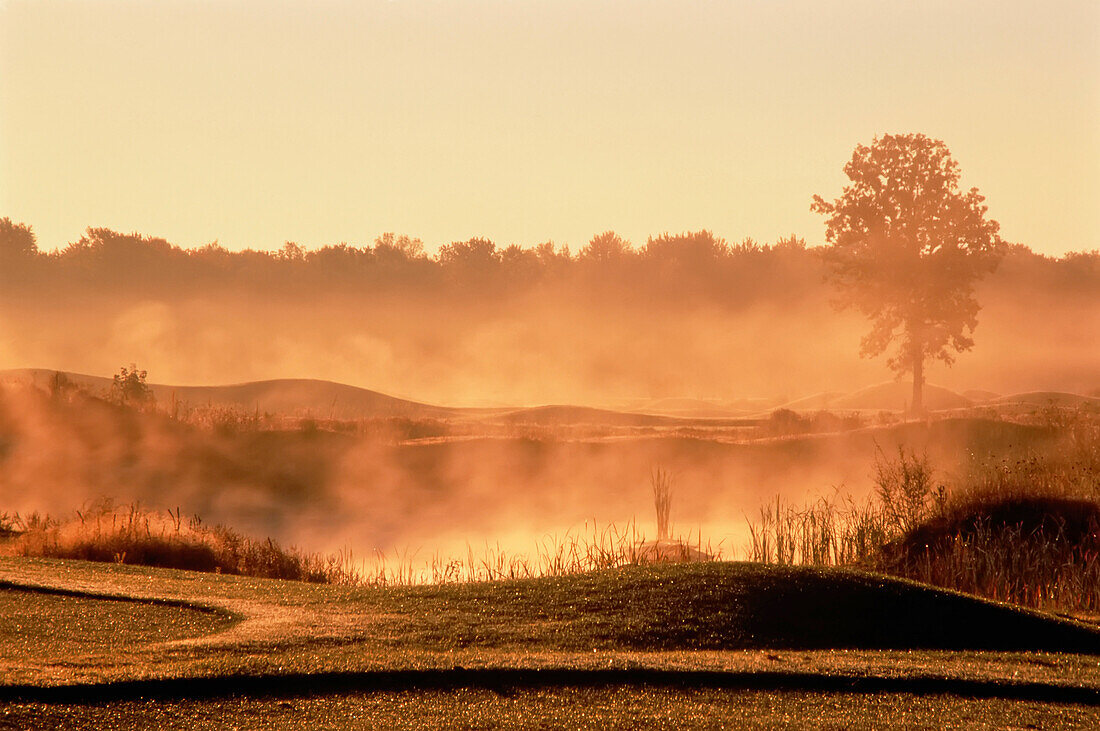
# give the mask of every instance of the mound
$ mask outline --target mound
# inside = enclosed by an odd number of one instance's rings
[[[642,650],[775,648],[796,649],[977,649],[1100,652],[1100,632],[1082,625],[904,581],[858,571],[714,562],[636,567],[560,579],[543,579],[511,587],[513,598],[530,592],[531,608],[552,621],[569,618],[569,629],[561,641],[571,643],[570,636],[584,642]],[[485,587],[469,586],[469,591],[486,591]]]
[[[957,510],[947,517],[932,520],[912,531],[905,539],[905,546],[910,550],[922,549],[958,539],[971,539],[983,532],[991,534],[1011,530],[1025,537],[1043,535],[1052,541],[1060,541],[1092,551],[1100,550],[1100,504],[1087,500],[1068,498],[1019,496],[1006,498],[989,503],[982,503]]]
[[[977,404],[992,401],[1001,397],[1001,394],[990,391],[979,389],[971,389],[962,392],[962,396]]]
[[[526,408],[491,416],[491,420],[514,424],[528,424],[544,426],[579,425],[644,427],[645,426],[670,426],[683,424],[683,420],[674,417],[613,411],[588,407],[557,405]]]
[[[831,403],[830,408],[834,409],[903,411],[910,405],[912,398],[912,384],[901,381],[891,381],[872,386],[839,398]],[[926,383],[923,390],[924,405],[926,409],[933,411],[968,407],[973,404],[970,400],[950,390]]]
[[[633,404],[625,410],[630,412],[688,418],[730,418],[745,417],[761,409],[745,409],[715,401],[701,399],[681,398],[664,398]]]
[[[992,402],[996,404],[1015,405],[1044,406],[1077,407],[1083,405],[1100,406],[1100,399],[1071,393],[1048,391],[1036,391],[1004,396],[996,399]]]
[[[844,396],[843,392],[822,392],[811,396],[805,397],[791,401],[778,408],[789,409],[795,411],[820,410],[827,409],[838,399]]]
[[[1100,505],[1093,500],[1050,496],[997,494],[946,506],[945,514],[926,520],[895,542],[882,547],[878,567],[891,573],[949,588],[978,593],[1030,606],[1061,605],[1093,611],[1100,606],[1095,557],[1100,553]]]
[[[637,546],[637,553],[639,561],[643,563],[684,563],[704,561],[713,561],[715,557],[702,550],[701,547],[691,545],[682,540],[673,540],[663,539],[661,540],[647,541]]]
[[[223,406],[286,415],[342,419],[390,417],[417,418],[442,418],[459,414],[464,410],[429,405],[386,395],[375,391],[327,381],[308,379],[278,379],[221,386],[181,386],[154,384],[149,386],[158,402],[165,403],[173,400],[192,406]],[[56,372],[43,369],[21,369],[0,372],[0,380],[30,382],[44,387]],[[81,374],[65,373],[71,382],[97,393],[111,388],[112,379]]]
[[[882,383],[847,394],[840,392],[824,392],[792,401],[780,407],[796,411],[826,410],[843,411],[857,411],[861,410],[882,411],[903,411],[907,409],[912,399],[912,384],[904,381],[892,381]],[[926,409],[933,411],[970,407],[973,403],[971,399],[942,387],[926,384],[924,388],[924,403]]]
[[[549,405],[491,414],[484,418],[499,423],[544,426],[628,427],[708,427],[712,428],[753,426],[759,423],[757,419],[735,418],[693,418],[618,411],[577,406]]]

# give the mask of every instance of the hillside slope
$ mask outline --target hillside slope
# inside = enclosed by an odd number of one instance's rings
[[[316,379],[277,379],[220,386],[183,386],[159,384],[148,384],[159,403],[168,403],[173,400],[189,406],[222,406],[276,414],[319,418],[352,419],[390,417],[419,418],[443,418],[463,414],[468,410],[430,405],[391,396],[363,388]],[[0,381],[28,381],[45,387],[56,372],[44,369],[19,369],[0,372]],[[70,381],[94,392],[107,391],[111,386],[113,379],[65,372]]]

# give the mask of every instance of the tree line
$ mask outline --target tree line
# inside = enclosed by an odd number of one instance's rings
[[[335,244],[309,250],[290,241],[277,251],[230,251],[215,243],[187,250],[162,238],[90,227],[80,239],[53,253],[38,250],[31,227],[0,218],[0,278],[9,293],[86,292],[108,288],[116,292],[155,292],[158,296],[224,290],[274,297],[335,293],[369,297],[373,294],[433,294],[461,298],[528,293],[535,287],[591,292],[630,293],[732,303],[767,297],[773,282],[789,290],[814,286],[820,279],[820,255],[794,235],[766,244],[746,239],[734,245],[706,230],[653,237],[638,248],[611,230],[595,236],[577,251],[549,242],[532,247],[501,246],[483,237],[443,244],[435,255],[428,255],[421,240],[387,232],[368,245]]]
[[[473,290],[483,295],[495,290],[524,289],[535,284],[573,284],[594,289],[645,289],[703,300],[735,303],[760,298],[797,296],[801,288],[816,288],[824,277],[826,247],[812,246],[793,235],[766,244],[749,238],[733,244],[707,230],[655,236],[637,247],[611,230],[598,234],[577,251],[549,242],[532,247],[502,246],[484,237],[444,244],[434,256],[427,253],[421,240],[386,232],[367,245],[334,244],[308,250],[290,241],[277,251],[252,250],[230,251],[216,243],[189,249],[171,244],[165,238],[90,227],[80,239],[54,252],[39,251],[32,227],[0,217],[0,278],[10,293],[46,288],[111,286],[140,291],[147,288],[169,295],[174,287],[185,292],[222,287],[283,294],[335,288],[346,291]],[[1039,255],[1022,245],[1008,245],[1005,255],[1029,277],[1076,289],[1100,282],[1100,251],[1072,253],[1056,258]]]
[[[980,306],[975,288],[1007,258],[1028,260],[1037,271],[1052,261],[1058,273],[1088,294],[1100,292],[1100,252],[1078,253],[1051,260],[1004,241],[977,188],[959,189],[960,168],[943,142],[918,134],[888,134],[856,147],[844,170],[849,182],[835,201],[813,196],[811,210],[825,217],[825,247],[811,247],[794,235],[764,245],[747,238],[734,245],[706,230],[651,237],[638,249],[611,230],[595,236],[575,254],[550,242],[531,248],[498,245],[487,238],[473,238],[442,245],[435,256],[426,255],[422,240],[386,233],[367,246],[333,245],[310,251],[290,241],[277,251],[228,251],[215,243],[188,251],[159,238],[95,228],[56,253],[39,252],[31,227],[0,218],[0,276],[10,292],[71,292],[82,288],[155,292],[163,298],[174,288],[191,294],[214,287],[258,290],[270,298],[303,293],[430,293],[498,306],[501,294],[517,292],[527,296],[540,286],[565,287],[569,296],[580,291],[608,293],[617,298],[734,305],[764,301],[796,302],[828,280],[838,295],[833,304],[858,311],[872,323],[860,346],[863,357],[889,354],[888,366],[897,373],[913,375],[913,411],[921,411],[925,362],[939,360],[951,365],[956,354],[971,349]]]

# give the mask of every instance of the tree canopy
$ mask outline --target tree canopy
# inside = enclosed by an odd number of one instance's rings
[[[34,256],[38,253],[37,249],[36,238],[30,226],[18,223],[13,223],[9,217],[2,217],[0,221],[0,259],[5,261],[22,259],[26,259]]]
[[[974,294],[974,283],[983,275],[994,270],[1004,250],[997,222],[987,218],[984,198],[975,187],[965,192],[959,189],[959,166],[944,143],[917,133],[877,137],[870,146],[858,145],[844,171],[850,181],[839,198],[830,203],[815,194],[811,209],[826,216],[826,259],[831,280],[841,292],[840,307],[853,307],[871,320],[873,326],[862,342],[861,354],[868,358],[880,355],[897,344],[887,363],[896,373],[913,373],[913,411],[921,411],[924,361],[934,358],[952,364],[955,353],[970,349],[980,307]]]

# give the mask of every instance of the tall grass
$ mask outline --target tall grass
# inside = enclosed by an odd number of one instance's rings
[[[831,566],[864,563],[876,554],[888,536],[886,524],[880,511],[871,503],[858,504],[839,493],[832,497],[821,497],[802,505],[784,502],[778,495],[774,502],[761,507],[758,521],[749,521],[750,540],[746,550],[749,560],[769,564]]]
[[[377,553],[358,561],[349,548],[333,554],[310,553],[283,547],[271,539],[253,539],[225,526],[207,526],[196,516],[184,518],[180,509],[164,511],[147,510],[136,504],[118,507],[106,499],[61,520],[35,513],[25,517],[0,513],[0,552],[11,555],[77,559],[303,581],[365,586],[398,586],[506,580],[573,575],[600,569],[668,562],[716,560],[721,551],[702,541],[701,533],[694,543],[682,539],[648,542],[633,520],[622,526],[587,521],[581,529],[543,536],[530,552],[509,552],[496,543],[476,550],[468,544],[465,556],[449,556],[436,552],[426,559],[408,549]]]
[[[655,468],[651,474],[651,484],[656,514],[657,536],[657,541],[666,541],[670,539],[671,523],[672,477],[669,472],[660,468]]]
[[[940,484],[927,457],[899,448],[897,456],[888,456],[880,450],[873,467],[874,495],[862,504],[840,494],[798,505],[777,500],[762,507],[758,519],[749,521],[750,542],[746,550],[751,561],[788,565],[857,565],[927,583],[1033,607],[1072,612],[1100,612],[1100,414],[1083,409],[1052,409],[1036,415],[1060,437],[1054,445],[1040,452],[1017,455],[1013,458],[974,458],[960,475]]]
[[[395,551],[390,557],[380,551],[357,568],[362,584],[381,586],[497,581],[578,575],[596,570],[661,563],[720,560],[722,549],[702,540],[701,533],[694,541],[684,538],[648,541],[633,519],[623,525],[601,524],[591,519],[578,529],[559,534],[548,534],[536,541],[531,551],[510,552],[497,544],[486,544],[478,550],[468,544],[464,557],[435,553],[426,559],[407,551]]]
[[[253,539],[225,526],[207,526],[196,516],[185,520],[180,510],[156,511],[144,509],[137,503],[118,508],[110,500],[103,500],[63,521],[35,513],[25,518],[14,516],[10,519],[10,528],[0,546],[9,555],[35,556],[145,565],[210,572],[326,583],[353,583],[357,580],[342,555],[325,556],[283,547],[271,539]]]

